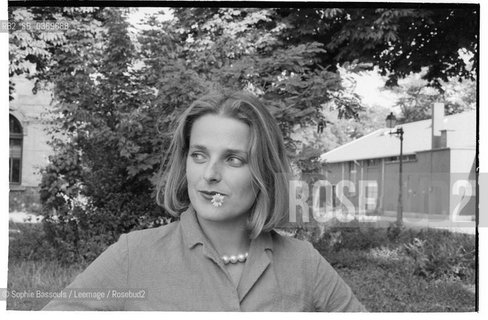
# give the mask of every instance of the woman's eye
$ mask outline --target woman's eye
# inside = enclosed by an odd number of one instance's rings
[[[190,156],[197,162],[201,162],[205,160],[205,158],[203,154],[199,153],[191,153]]]
[[[241,159],[236,157],[230,157],[229,156],[228,161],[230,164],[230,165],[238,167],[238,166],[242,166],[244,163],[245,162]]]

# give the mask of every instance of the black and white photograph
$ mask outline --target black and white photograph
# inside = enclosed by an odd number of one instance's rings
[[[8,240],[5,267],[6,284],[0,291],[6,311],[75,311],[254,312],[451,313],[479,316],[481,300],[478,227],[487,227],[480,208],[481,181],[486,181],[480,168],[480,4],[475,2],[197,2],[121,1],[73,2],[9,1],[6,16],[0,19],[0,35],[8,37],[8,101],[9,135]]]

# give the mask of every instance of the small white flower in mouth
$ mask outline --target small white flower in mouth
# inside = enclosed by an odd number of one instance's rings
[[[212,205],[216,207],[218,207],[222,206],[224,198],[224,196],[218,193],[214,195],[211,201]]]

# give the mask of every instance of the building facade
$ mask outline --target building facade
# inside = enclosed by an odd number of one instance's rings
[[[9,145],[9,207],[10,211],[17,211],[38,212],[40,208],[39,194],[38,192],[41,179],[41,174],[40,170],[48,163],[48,157],[53,152],[48,143],[49,139],[49,135],[46,131],[48,125],[46,121],[51,101],[51,92],[41,91],[34,95],[32,91],[33,85],[32,81],[22,77],[14,77],[15,89],[14,98],[9,105],[9,130],[10,134]]]
[[[472,111],[444,117],[444,105],[435,103],[432,119],[398,125],[404,130],[402,166],[402,200],[404,217],[434,220],[457,221],[471,221],[475,219],[476,202],[476,112]],[[333,196],[326,199],[333,208],[339,208],[345,204],[354,208],[356,213],[374,216],[396,216],[399,200],[399,165],[400,139],[391,133],[394,129],[380,129],[349,143],[323,154],[321,158],[324,165],[323,174],[331,187]]]

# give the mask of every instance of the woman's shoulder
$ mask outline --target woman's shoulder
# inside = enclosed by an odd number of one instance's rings
[[[299,258],[309,258],[316,251],[311,243],[305,240],[301,240],[288,235],[284,232],[278,230],[274,230],[270,232],[273,244],[273,247],[277,250],[286,254],[291,254]]]
[[[156,243],[167,242],[176,236],[178,232],[179,220],[178,221],[174,221],[164,225],[157,227],[131,231],[123,236],[126,236],[127,242],[129,246],[145,246]]]

